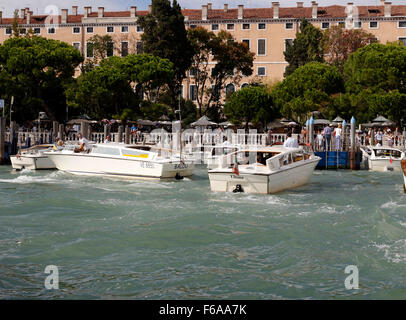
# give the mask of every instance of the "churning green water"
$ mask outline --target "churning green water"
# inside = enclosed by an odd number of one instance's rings
[[[203,167],[198,168],[192,180],[160,182],[114,180],[97,177],[80,177],[56,171],[40,172],[12,172],[11,167],[3,166],[0,170],[0,299],[19,299],[282,299],[406,299],[406,196],[403,191],[401,174],[340,171],[316,171],[309,185],[275,195],[257,195],[214,193],[210,191],[207,173]],[[59,290],[46,290],[43,283],[48,275],[43,272],[48,264],[59,267]],[[343,272],[349,264],[359,268],[359,290],[347,290],[343,284],[347,275]]]

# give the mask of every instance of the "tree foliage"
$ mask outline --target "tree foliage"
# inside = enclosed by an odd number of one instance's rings
[[[243,75],[248,76],[252,75],[254,55],[249,49],[246,44],[237,42],[229,32],[224,31],[220,31],[217,35],[201,27],[188,30],[188,37],[194,49],[194,54],[192,64],[192,69],[194,72],[194,82],[196,86],[197,94],[197,102],[199,109],[199,115],[201,115],[203,110],[208,111],[213,115],[213,110],[218,110],[221,99],[221,93],[224,89],[227,82],[238,84]],[[216,64],[212,70],[213,61]]]
[[[340,71],[343,72],[344,64],[348,59],[351,53],[355,52],[360,48],[366,46],[372,42],[376,42],[376,37],[372,34],[360,29],[346,29],[341,26],[334,26],[324,31],[323,37],[324,51],[326,55],[326,61],[331,64],[339,68]]]
[[[322,42],[323,37],[323,33],[319,29],[315,27],[305,19],[302,19],[300,26],[300,31],[296,35],[296,39],[292,42],[294,44],[286,43],[286,50],[284,53],[285,59],[289,64],[286,69],[285,76],[289,76],[298,68],[310,62],[316,61],[317,62],[323,62],[323,58],[324,52]]]
[[[129,55],[125,57],[120,57],[114,56],[101,61],[100,65],[89,72],[82,74],[77,80],[76,85],[71,87],[68,92],[69,106],[72,107],[81,108],[81,111],[91,116],[101,118],[122,117],[123,113],[130,114],[132,109],[135,113],[141,113],[139,108],[141,100],[134,89],[134,85],[138,84],[149,97],[173,76],[173,64],[166,59],[162,59],[151,55],[144,54],[140,55]]]
[[[45,111],[51,120],[60,120],[64,119],[66,107],[65,88],[71,83],[76,68],[83,60],[83,58],[78,50],[67,44],[59,41],[31,35],[22,37],[13,37],[5,41],[0,47],[0,91],[8,100],[14,95],[13,119],[20,122],[37,118],[40,111]]]
[[[274,107],[271,95],[268,89],[263,86],[248,86],[234,93],[227,98],[224,108],[224,113],[231,122],[235,124],[241,124],[243,121],[248,129],[248,123],[252,121],[254,125],[258,125],[259,123],[266,124],[275,117],[277,113]]]
[[[295,119],[300,121],[304,119],[307,113],[318,110],[324,112],[331,106],[333,95],[344,91],[344,83],[343,78],[337,68],[320,62],[312,62],[298,68],[293,74],[289,76],[282,82],[276,85],[273,91],[273,95],[274,101],[283,116]]]
[[[176,0],[171,4],[169,0],[152,0],[151,12],[148,15],[140,17],[137,22],[144,30],[142,37],[144,52],[162,58],[167,59],[173,63],[174,73],[174,79],[168,83],[169,90],[171,97],[171,104],[173,108],[176,108],[178,98],[183,80],[185,77],[185,73],[189,68],[191,64],[193,53],[193,49],[188,39],[181,8]]]

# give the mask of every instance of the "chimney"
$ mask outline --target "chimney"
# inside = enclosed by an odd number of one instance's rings
[[[316,1],[312,1],[312,17],[313,19],[317,19],[318,11],[318,5]]]
[[[26,22],[27,24],[31,24],[31,20],[32,12],[30,11],[26,11]]]
[[[21,19],[24,19],[25,17],[25,9],[23,9],[25,8],[21,9],[20,16]]]
[[[212,10],[212,3],[207,3],[208,10]]]
[[[0,24],[2,24],[2,11],[0,11]]]
[[[149,5],[148,8],[148,12],[151,13],[152,11],[152,5]]]
[[[67,24],[68,16],[68,9],[62,9],[61,12],[61,23],[63,24]]]
[[[98,7],[98,18],[103,18],[104,16],[104,7]]]
[[[78,6],[72,6],[72,11],[73,15],[78,15]]]
[[[202,5],[202,20],[205,21],[207,20],[208,14],[208,6],[206,5]]]
[[[228,4],[224,4],[224,12],[228,12]]]
[[[137,7],[135,6],[131,6],[130,11],[130,16],[131,18],[135,18],[136,16]]]
[[[387,0],[380,0],[381,6],[385,6],[384,5],[386,1]]]
[[[84,7],[84,18],[88,18],[89,14],[91,11],[91,7]]]
[[[243,13],[244,5],[238,5],[238,19],[243,19]]]
[[[279,19],[279,9],[280,3],[278,2],[272,2],[273,14],[273,19]]]
[[[384,2],[384,16],[387,17],[391,17],[392,3],[390,2]]]
[[[297,2],[297,8],[303,8],[303,4],[305,3],[301,2]]]

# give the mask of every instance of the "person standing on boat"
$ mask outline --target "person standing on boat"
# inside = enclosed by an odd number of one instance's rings
[[[111,135],[109,135],[111,134],[107,135],[105,141],[104,139],[104,143],[110,143],[111,141]]]
[[[381,130],[379,130],[375,136],[375,141],[376,139],[377,143],[376,145],[378,146],[382,146],[382,144],[383,134]]]
[[[286,141],[285,141],[283,146],[286,148],[299,148],[299,145],[297,139],[293,138],[291,132],[288,132]]]
[[[79,150],[81,152],[89,150],[89,140],[85,139],[81,133],[78,134],[79,141],[79,145],[80,145],[79,149],[75,149],[75,150]]]

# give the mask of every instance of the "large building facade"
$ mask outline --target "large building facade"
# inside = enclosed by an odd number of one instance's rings
[[[314,0],[308,7],[302,2],[297,2],[297,7],[281,7],[279,2],[270,2],[270,6],[266,8],[244,8],[243,4],[231,9],[226,3],[222,9],[213,9],[212,4],[202,5],[201,9],[184,9],[185,23],[187,28],[203,27],[214,32],[225,30],[231,33],[237,41],[245,42],[255,55],[254,68],[254,74],[249,78],[243,78],[238,84],[228,83],[226,88],[231,91],[236,90],[245,85],[254,77],[270,82],[282,79],[287,63],[283,57],[287,42],[293,41],[298,30],[301,19],[306,18],[315,26],[323,30],[339,24],[347,28],[362,29],[375,35],[378,42],[383,43],[400,40],[406,43],[406,5],[393,5],[389,2],[381,1],[380,5],[366,6],[357,6],[352,3],[321,7]],[[60,40],[69,43],[81,51],[85,58],[92,58],[93,54],[89,40],[94,35],[110,35],[115,43],[108,55],[124,55],[142,52],[141,36],[143,31],[137,24],[138,17],[148,14],[148,10],[140,11],[134,6],[128,11],[106,12],[102,6],[95,11],[90,7],[85,7],[79,12],[79,7],[75,6],[70,10],[62,9],[60,14],[48,15],[33,15],[29,8],[19,10],[18,22],[23,34],[31,29],[35,34],[48,38]],[[15,18],[5,18],[0,11],[0,44],[12,35],[12,25]],[[193,85],[193,75],[189,75],[184,85],[183,96],[193,100],[195,93]]]

